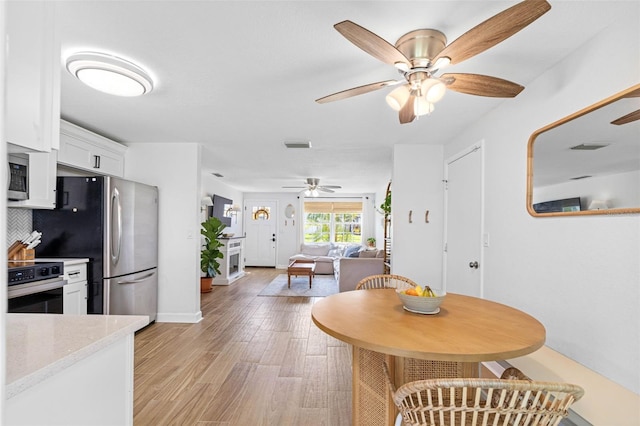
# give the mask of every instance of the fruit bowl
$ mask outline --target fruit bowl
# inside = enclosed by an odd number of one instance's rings
[[[405,294],[406,289],[403,290],[397,289],[396,293],[403,304],[405,310],[416,313],[427,314],[434,314],[439,312],[439,308],[446,295],[445,291],[438,289],[432,289],[436,296],[435,297],[419,296]]]

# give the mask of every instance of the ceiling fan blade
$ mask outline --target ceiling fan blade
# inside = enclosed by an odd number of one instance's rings
[[[490,76],[474,74],[452,73],[448,73],[441,76],[441,80],[446,84],[449,89],[459,92],[473,95],[491,97],[500,97],[509,98],[517,96],[524,88],[523,86],[500,78]]]
[[[414,110],[415,98],[414,96],[410,96],[403,106],[399,112],[399,120],[401,124],[406,124],[412,122],[416,118]]]
[[[640,109],[639,109],[621,117],[611,122],[611,124],[618,125],[626,124],[640,119]]]
[[[317,187],[317,190],[323,192],[332,193],[336,192],[331,189],[329,189],[326,187]]]
[[[337,189],[341,189],[342,187],[338,185],[322,185],[323,188]]]
[[[404,81],[388,80],[356,87],[342,91],[317,99],[316,98],[316,102],[321,104],[334,101],[340,100],[359,95],[371,92],[385,87],[395,85]]]
[[[443,57],[449,57],[451,64],[459,63],[476,55],[507,39],[533,22],[552,8],[546,0],[526,0],[505,10],[490,18],[468,31],[444,48],[433,61],[434,62]]]
[[[397,63],[404,63],[409,69],[411,66],[410,60],[394,46],[379,36],[351,21],[347,20],[334,25],[335,29],[356,46],[377,59],[387,64],[394,65]]]
[[[281,188],[288,189],[304,189],[308,187],[298,186],[284,186]]]

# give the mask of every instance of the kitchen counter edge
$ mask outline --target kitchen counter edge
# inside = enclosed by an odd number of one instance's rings
[[[87,315],[29,314],[10,314],[6,314],[6,382],[5,395],[7,399],[11,398],[112,344],[121,338],[133,333],[149,324],[149,318],[145,316],[121,315]]]

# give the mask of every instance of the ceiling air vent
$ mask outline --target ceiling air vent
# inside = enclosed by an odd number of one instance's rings
[[[589,175],[582,175],[584,176],[579,176],[570,178],[570,180],[579,180],[587,178],[591,178],[593,176]]]
[[[570,148],[572,150],[595,150],[603,148],[609,145],[607,144],[579,144],[581,145],[577,145]]]
[[[310,141],[302,141],[286,142],[285,140],[284,144],[286,148],[293,149],[302,148],[306,149],[311,148],[311,144]]]
[[[213,175],[220,178],[225,177],[221,174],[216,172],[212,172],[214,173],[210,173]]]

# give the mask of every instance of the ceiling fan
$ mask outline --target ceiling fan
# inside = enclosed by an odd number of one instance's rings
[[[303,189],[306,196],[318,197],[320,191],[321,192],[333,193],[336,192],[332,189],[340,189],[342,186],[334,185],[320,185],[319,178],[307,178],[305,182],[306,186],[285,186],[282,188],[288,188]]]
[[[399,111],[399,119],[401,124],[409,123],[419,116],[428,114],[433,111],[434,103],[441,99],[447,88],[459,92],[474,95],[490,97],[514,97],[523,90],[523,86],[500,78],[476,74],[448,73],[436,76],[441,69],[451,64],[459,63],[480,53],[503,41],[527,26],[552,8],[546,0],[525,0],[486,20],[447,45],[445,35],[436,29],[421,29],[412,31],[404,35],[393,45],[375,34],[351,21],[347,20],[334,25],[335,29],[356,46],[383,62],[395,66],[405,79],[400,80],[386,80],[345,90],[317,99],[320,104],[356,96],[394,85],[403,84],[386,95],[387,103],[395,110]]]

